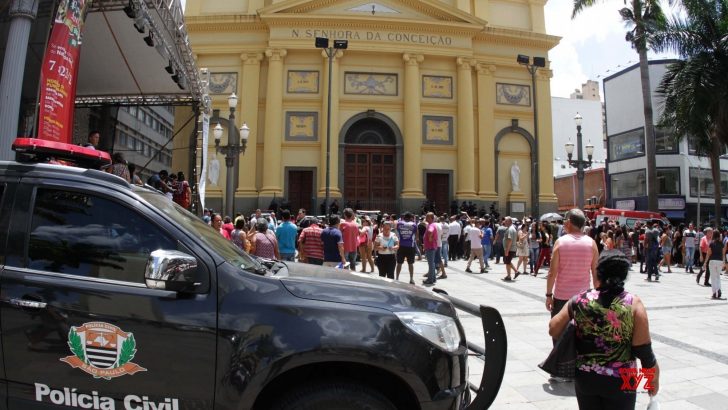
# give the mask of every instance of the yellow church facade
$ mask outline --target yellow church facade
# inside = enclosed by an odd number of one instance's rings
[[[486,207],[495,203],[501,214],[524,215],[557,209],[553,187],[550,76],[548,65],[533,75],[515,60],[518,54],[545,57],[559,38],[545,34],[544,0],[187,0],[185,19],[197,65],[210,72],[209,91],[215,112],[209,126],[228,126],[228,95],[234,92],[240,98],[235,113],[235,128],[245,122],[250,129],[246,152],[240,156],[235,182],[235,211],[245,212],[258,207],[265,209],[273,198],[318,212],[327,192],[326,164],[329,163],[328,189],[332,202],[357,204],[360,209],[378,209],[389,212],[417,211],[425,200],[433,201],[439,211],[448,212],[452,201],[470,201]],[[206,183],[206,206],[221,210],[226,190],[224,157],[216,153],[211,131],[208,154],[197,165],[223,164]],[[173,169],[189,169],[189,140],[175,139]],[[316,37],[348,41],[347,48],[336,50],[331,59],[315,43]],[[178,109],[176,121],[182,135],[192,135],[192,125],[182,125],[190,113]],[[227,144],[227,130],[221,142]]]

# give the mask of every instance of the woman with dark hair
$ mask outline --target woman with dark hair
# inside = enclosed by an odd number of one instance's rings
[[[360,272],[366,273],[367,262],[371,265],[371,273],[373,273],[375,268],[374,261],[372,254],[373,246],[373,236],[371,220],[367,215],[361,221],[362,225],[360,229],[359,238],[359,243],[358,247],[362,264],[362,268]]]
[[[606,233],[606,237],[604,243],[604,250],[613,250],[615,246],[614,237],[614,233],[612,229],[609,229]]]
[[[112,156],[112,165],[109,172],[122,178],[128,182],[132,182],[127,162],[126,162],[122,153],[120,152],[115,152]]]
[[[250,243],[250,253],[261,258],[280,260],[280,257],[277,240],[276,236],[268,230],[269,222],[264,218],[258,218],[255,224],[255,231],[251,231],[248,235],[248,239]]]
[[[720,280],[720,274],[724,263],[725,257],[724,245],[722,240],[722,236],[719,230],[715,230],[714,232],[707,251],[703,268],[706,272],[706,276],[710,274],[710,285],[712,288],[712,299],[720,299],[722,296]]]
[[[245,231],[245,227],[246,223],[244,217],[240,217],[242,218],[236,220],[235,225],[235,229],[231,233],[231,241],[237,246],[244,251],[248,251],[250,246],[247,239],[247,232]]]
[[[659,242],[663,256],[662,260],[658,263],[658,271],[663,265],[667,266],[667,272],[671,273],[672,256],[673,240],[673,233],[670,225],[665,226],[662,234],[660,237]]]
[[[632,249],[631,236],[628,232],[626,225],[622,225],[620,229],[621,233],[621,242],[618,242],[620,246],[616,249],[623,251],[622,252],[625,256],[631,263],[632,259]]]
[[[673,250],[672,260],[678,268],[684,268],[684,262],[683,255],[684,249],[682,241],[683,236],[683,232],[685,229],[684,223],[682,223],[678,225],[678,227],[673,234]]]
[[[132,163],[128,163],[127,167],[129,172],[130,178],[130,182],[135,185],[143,186],[145,184],[144,183],[141,179],[136,172],[136,165]]]
[[[186,181],[184,173],[180,171],[177,175],[177,181],[173,197],[174,202],[186,209],[189,209],[191,202],[191,190],[188,181]]]
[[[640,298],[624,290],[624,285],[631,261],[619,251],[605,249],[598,260],[596,272],[597,279],[596,288],[574,296],[549,323],[549,334],[555,338],[562,334],[570,320],[574,320],[577,353],[576,360],[575,391],[580,409],[634,409],[636,394],[622,390],[622,375],[637,374],[635,358],[640,359],[643,374],[652,374],[650,395],[656,395],[659,389],[659,367],[652,350],[648,319],[645,308]]]
[[[534,276],[538,275],[541,265],[547,262],[550,266],[551,254],[551,235],[549,234],[548,223],[544,221],[541,225],[539,229],[539,234],[540,250],[539,257],[534,270]]]

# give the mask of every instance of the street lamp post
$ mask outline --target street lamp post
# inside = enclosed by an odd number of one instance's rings
[[[223,132],[223,129],[219,122],[213,129],[216,151],[219,154],[225,155],[225,161],[227,170],[226,179],[225,209],[224,211],[226,216],[233,216],[234,208],[234,167],[235,161],[241,153],[245,152],[250,130],[245,122],[239,129],[240,140],[238,140],[235,129],[235,121],[234,112],[237,106],[238,98],[233,92],[228,98],[228,104],[230,111],[228,127],[228,145],[220,146]]]
[[[536,75],[538,68],[544,68],[546,64],[545,57],[533,57],[533,63],[531,63],[531,57],[520,54],[517,57],[517,62],[525,67],[531,75],[533,102],[534,132],[534,143],[535,159],[532,165],[532,212],[536,218],[539,214],[539,196],[540,192],[539,169],[539,144],[538,121],[537,100],[536,79]]]
[[[348,40],[333,40],[333,47],[329,47],[329,39],[318,37],[315,40],[315,46],[324,50],[328,59],[328,78],[327,101],[327,114],[326,153],[325,176],[325,192],[324,209],[326,214],[328,211],[328,205],[330,194],[330,151],[331,129],[331,120],[332,80],[333,60],[338,49],[348,49]]]
[[[570,166],[577,169],[577,178],[578,182],[577,187],[577,205],[579,209],[584,209],[584,168],[591,168],[594,146],[590,143],[586,145],[587,160],[583,160],[582,147],[582,135],[581,131],[583,118],[578,112],[574,118],[577,129],[577,160],[572,159],[574,149],[574,145],[570,140],[565,144],[565,148],[568,158],[568,162]]]

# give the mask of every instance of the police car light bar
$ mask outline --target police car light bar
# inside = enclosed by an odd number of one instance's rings
[[[87,168],[100,169],[111,164],[111,156],[107,152],[84,147],[77,145],[34,138],[16,138],[12,145],[12,149],[16,152],[16,159],[18,162],[47,163],[60,163]]]

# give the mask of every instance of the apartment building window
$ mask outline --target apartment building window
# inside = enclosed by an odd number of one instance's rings
[[[642,127],[641,128],[608,137],[609,143],[609,155],[610,161],[616,161],[644,155],[645,150],[644,143],[644,131]]]
[[[642,196],[646,196],[646,171],[644,169],[633,171],[614,174],[610,175],[611,183],[611,194],[612,198],[625,198]]]
[[[131,106],[127,108],[130,115],[136,117],[137,113],[137,107],[135,106]]]
[[[656,172],[658,184],[658,195],[680,195],[680,168],[657,168]]]
[[[712,197],[715,192],[715,186],[712,175],[712,171],[710,169],[700,168],[701,169],[691,167],[689,172],[690,196],[697,197],[698,193],[698,185],[700,185],[700,195],[703,197]],[[728,197],[728,171],[721,171],[720,175],[721,193],[724,198]],[[699,184],[698,182],[698,178],[700,178]]]
[[[678,153],[678,147],[677,140],[674,134],[671,130],[655,128],[655,134],[656,152],[661,154]]]
[[[122,131],[119,131],[118,134],[118,139],[117,144],[124,146],[127,144],[127,134]]]

